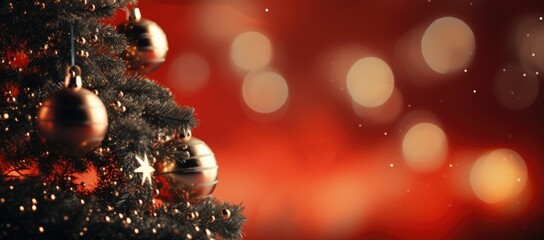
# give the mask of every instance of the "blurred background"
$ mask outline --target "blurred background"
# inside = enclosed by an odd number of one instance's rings
[[[544,1],[437,0],[328,1],[321,0],[141,0],[138,6],[144,18],[157,22],[167,34],[170,49],[165,64],[148,76],[175,92],[177,103],[195,107],[200,124],[192,133],[207,142],[216,154],[220,168],[219,183],[214,195],[222,200],[243,204],[248,219],[244,229],[246,239],[536,239],[544,237],[543,183],[544,179],[544,91],[540,86],[544,72]],[[126,14],[119,12],[115,21],[122,22]]]

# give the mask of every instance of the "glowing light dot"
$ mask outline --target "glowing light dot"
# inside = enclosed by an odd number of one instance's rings
[[[465,67],[471,62],[475,48],[475,40],[473,32],[467,24],[458,18],[450,17],[444,17],[436,20],[426,29],[421,41],[421,46],[424,59],[428,66],[436,72],[444,74],[457,71]]]
[[[265,12],[269,12],[269,9],[267,8],[266,7]]]
[[[282,76],[277,73],[268,71],[251,73],[246,76],[243,83],[242,90],[243,99],[248,107],[259,113],[271,113],[276,111],[282,107],[286,103],[289,94],[287,82]]]
[[[387,136],[389,134],[386,132],[384,132],[384,136]]]
[[[539,20],[542,21],[543,19],[543,17],[539,17]]]
[[[524,39],[519,42],[519,55],[521,59],[523,65],[529,68],[539,70],[544,70],[544,59],[542,56],[544,53],[544,46],[541,44],[544,40],[544,25],[540,24],[536,24],[527,22],[526,25],[520,25],[519,28],[526,28],[531,34],[531,38]]]
[[[246,32],[238,35],[232,43],[231,48],[231,58],[235,65],[242,69],[249,71],[252,71],[260,69],[267,65],[270,61],[272,56],[272,48],[270,40],[264,35],[261,33],[252,31],[250,32]]]
[[[21,212],[25,210],[24,206],[19,206],[19,209]]]
[[[391,168],[395,166],[393,165],[395,164],[391,163],[389,165]]]
[[[412,169],[423,172],[435,170],[440,167],[445,159],[447,152],[447,141],[446,136],[442,129],[436,125],[431,123],[424,122],[415,125],[408,130],[405,135],[402,144],[402,151],[406,162]]]
[[[43,233],[44,232],[44,228],[40,226],[38,229],[40,233]]]
[[[467,71],[468,73],[468,69],[464,69],[465,74]]]
[[[498,149],[482,156],[473,164],[470,174],[470,181],[473,191],[479,199],[487,203],[493,204],[514,198],[521,192],[525,185],[528,177],[527,168],[523,159],[517,152],[509,149]]]
[[[449,166],[451,169],[453,166],[453,164],[450,163]]]
[[[508,67],[508,72],[498,71],[495,79],[493,89],[494,94],[499,103],[506,108],[512,110],[522,110],[527,108],[535,102],[539,94],[540,83],[536,75],[532,74],[527,74],[527,69],[521,65],[512,65]]]
[[[530,36],[529,32],[528,34],[527,32],[526,37],[529,38]]]
[[[385,103],[392,95],[394,88],[394,78],[392,70],[387,63],[380,59],[375,57],[367,57],[359,60],[353,64],[348,73],[346,81],[347,83],[347,89],[353,101],[362,106],[367,107],[377,107]]]
[[[362,127],[362,124],[358,124],[358,127]]]
[[[503,68],[502,71],[505,72],[506,72],[506,68]]]
[[[476,88],[475,90],[474,88],[473,93],[476,94],[477,92]]]

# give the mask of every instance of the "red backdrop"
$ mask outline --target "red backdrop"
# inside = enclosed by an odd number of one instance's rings
[[[530,34],[523,21],[542,27],[544,23],[539,17],[544,15],[544,1],[404,0],[366,1],[262,0],[250,1],[142,0],[139,4],[143,17],[157,22],[166,32],[170,48],[166,62],[149,77],[173,89],[179,104],[195,107],[200,124],[192,133],[207,142],[216,154],[220,168],[220,180],[214,196],[226,201],[245,204],[248,220],[244,230],[247,239],[333,239],[376,238],[441,239],[524,238],[543,234],[542,186],[543,181],[544,99],[542,89],[530,105],[519,110],[512,110],[504,106],[494,93],[497,72],[513,63],[524,63],[515,41]],[[279,110],[269,114],[260,114],[248,107],[242,95],[242,85],[246,73],[231,60],[231,47],[238,34],[254,30],[267,37],[272,47],[272,58],[265,68],[272,69],[283,76],[289,88],[287,101]],[[397,91],[402,94],[396,109],[375,113],[389,121],[376,123],[372,117],[360,117],[355,113],[345,85],[349,68],[359,57],[376,56],[386,62],[392,70]],[[446,74],[433,73],[424,63],[419,45],[422,33],[435,19],[451,15],[465,22],[474,33],[475,45],[472,61],[463,69]],[[474,163],[483,153],[500,148],[507,148],[519,153],[527,167],[526,185],[512,199],[494,203],[483,202],[472,190],[469,176]],[[411,118],[419,111],[423,111],[446,133],[448,152],[442,165],[433,171],[417,172],[405,161],[401,146]],[[177,59],[189,53],[198,57],[199,65],[181,66]],[[175,82],[190,80],[196,74],[203,83],[192,91]],[[542,82],[537,68],[527,66],[528,72]],[[188,69],[189,76],[175,72],[176,68]],[[120,12],[117,21],[125,16]]]

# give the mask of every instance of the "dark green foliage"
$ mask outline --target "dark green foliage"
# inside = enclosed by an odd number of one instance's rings
[[[126,47],[126,37],[116,33],[115,27],[104,24],[112,15],[134,1],[112,0],[86,0],[87,4],[77,0],[42,0],[38,1],[22,0],[0,0],[0,137],[0,239],[185,239],[189,233],[193,239],[207,239],[206,229],[210,231],[213,238],[226,239],[241,239],[241,227],[245,220],[240,206],[217,202],[214,198],[191,206],[185,202],[160,205],[153,204],[156,186],[148,183],[141,185],[141,174],[133,172],[139,165],[134,156],[145,154],[156,161],[161,161],[161,156],[180,156],[175,147],[158,142],[163,136],[182,132],[196,126],[193,108],[179,106],[175,103],[171,91],[144,77],[127,73],[125,64],[117,57]],[[76,37],[82,37],[87,40],[85,44],[76,44],[76,51],[88,51],[89,57],[76,56],[76,64],[81,67],[84,87],[97,93],[107,108],[109,120],[108,133],[100,148],[79,157],[66,156],[43,145],[35,122],[38,105],[47,97],[63,87],[66,67],[70,64],[70,26],[74,27]],[[77,177],[81,173],[96,173],[95,188],[86,188]],[[222,209],[230,209],[231,217],[227,219],[220,218]],[[95,44],[88,40],[94,35],[99,39]],[[187,218],[193,211],[199,217]],[[90,12],[90,3],[96,7]]]

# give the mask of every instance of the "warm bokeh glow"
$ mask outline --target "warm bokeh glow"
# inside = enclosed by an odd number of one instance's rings
[[[442,74],[458,71],[467,66],[472,59],[475,49],[475,40],[474,35],[470,27],[460,19],[452,17],[444,17],[436,20],[428,27],[423,36],[421,42],[422,52],[426,63],[435,71]]]
[[[209,77],[210,68],[208,62],[202,57],[198,55],[190,53],[186,53],[181,55],[176,58],[170,66],[168,72],[168,76],[169,84],[173,89],[183,91],[195,91],[201,88],[205,84]]]
[[[495,1],[332,1],[162,0],[139,2],[147,18],[156,21],[167,33],[171,48],[164,66],[148,76],[171,88],[179,104],[193,107],[200,124],[192,133],[206,141],[216,154],[220,168],[220,179],[213,196],[223,201],[242,203],[247,219],[244,229],[244,240],[291,239],[535,239],[530,234],[541,234],[544,217],[544,170],[543,125],[544,114],[543,87],[535,88],[535,77],[541,82],[544,70],[537,67],[537,60],[544,59],[534,44],[541,43],[538,30],[544,23],[543,0]],[[499,148],[515,149],[523,156],[530,178],[517,198],[488,205],[473,193],[470,174],[475,161],[486,151]],[[191,52],[204,58],[209,68],[209,75],[202,88],[192,92],[179,88],[168,73],[179,57]],[[503,90],[495,91],[499,75],[515,74]],[[515,112],[498,100],[497,93],[508,103],[522,110]],[[238,63],[232,58],[235,42],[240,49]],[[0,126],[5,121],[0,108]],[[525,69],[516,71],[509,63]]]
[[[346,45],[344,46],[338,46],[331,49],[325,50],[322,54],[319,59],[319,64],[316,68],[316,73],[326,76],[325,80],[331,83],[332,87],[339,89],[346,89],[346,75],[355,62],[360,59],[364,56],[367,56],[371,53],[363,47],[358,45]]]
[[[404,104],[401,92],[396,88],[395,88],[390,98],[383,104],[377,107],[364,107],[353,101],[352,105],[354,110],[356,114],[364,120],[367,120],[372,123],[381,124],[387,124],[393,122],[401,115],[404,105]]]
[[[542,44],[544,41],[544,27],[543,20],[540,20],[540,17],[534,15],[530,15],[520,20],[516,30],[512,35],[513,35],[516,51],[519,51],[519,57],[523,64],[528,67],[537,71],[544,71],[544,45]]]
[[[375,57],[367,57],[359,60],[352,66],[347,75],[347,89],[354,102],[366,107],[376,107],[382,105],[390,98],[394,88],[394,78],[393,73],[387,63],[380,59]]]
[[[200,31],[200,33],[204,35],[207,40],[213,40],[218,42],[231,41],[238,33],[246,31],[250,28],[254,20],[246,14],[243,13],[247,12],[251,12],[255,11],[255,7],[253,3],[249,1],[237,1],[236,4],[224,4],[226,5],[214,4],[209,2],[203,3],[195,12],[193,9],[196,25]],[[178,27],[181,23],[176,23]],[[182,26],[186,26],[183,23]]]
[[[402,144],[402,150],[406,163],[413,169],[419,171],[426,172],[438,169],[443,163],[447,153],[448,145],[446,136],[442,129],[435,124],[424,122],[411,127],[405,135]]]
[[[518,65],[512,65],[498,71],[494,84],[494,88],[493,88],[495,96],[499,103],[506,108],[512,110],[523,110],[530,106],[537,99],[539,92],[539,81],[534,72],[528,70],[522,66]]]
[[[431,69],[426,63],[422,54],[421,40],[425,30],[423,27],[418,27],[407,32],[400,37],[397,42],[395,48],[395,64],[398,64],[397,72],[401,75],[406,76],[404,79],[416,87],[429,88],[437,85],[443,83],[442,81],[435,81],[440,75]]]
[[[287,82],[282,76],[277,73],[269,71],[264,71],[262,72],[250,73],[245,77],[242,88],[242,92],[243,98],[248,107],[249,107],[254,111],[260,113],[271,113],[281,108],[287,100],[289,94]]]
[[[270,40],[264,35],[261,33],[252,31],[243,33],[237,36],[232,43],[231,48],[231,57],[234,64],[238,67],[244,70],[250,71],[254,71],[262,68],[267,65],[270,61],[272,56],[272,46]]]
[[[527,168],[523,158],[515,151],[508,149],[498,149],[479,158],[474,164],[471,171],[470,178],[471,185],[474,192],[478,198],[487,203],[493,204],[510,199],[517,196],[525,186],[528,177]]]

